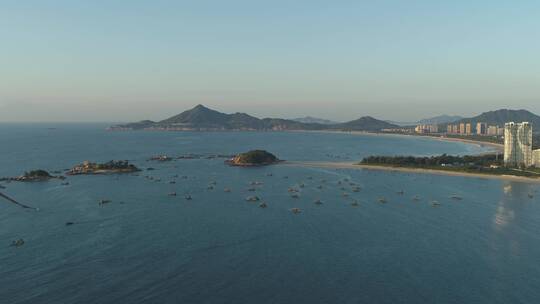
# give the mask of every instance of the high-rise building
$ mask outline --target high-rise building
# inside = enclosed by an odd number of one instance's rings
[[[527,122],[517,123],[511,122],[505,123],[504,134],[504,161],[505,165],[515,167],[524,166],[528,167],[533,165],[532,152],[532,126]]]
[[[472,133],[472,124],[470,123],[466,123],[465,128],[465,134],[467,135],[471,135]]]
[[[458,134],[459,132],[459,127],[456,123],[456,125],[453,125],[453,132],[451,133]]]
[[[418,133],[438,133],[438,125],[434,124],[420,124],[415,127],[415,132]]]
[[[452,125],[448,124],[450,125],[447,125],[447,132],[448,134],[452,134],[453,132],[453,130]]]
[[[489,126],[487,129],[487,135],[495,136],[498,135],[498,126]]]
[[[487,133],[487,125],[486,123],[478,122],[476,125],[476,134],[479,135],[486,135]]]
[[[538,168],[540,168],[540,149],[538,149],[533,151],[533,158],[534,166]]]
[[[465,123],[460,123],[459,126],[459,133],[461,134],[465,134]]]

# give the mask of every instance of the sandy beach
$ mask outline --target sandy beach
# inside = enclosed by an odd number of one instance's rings
[[[383,171],[405,172],[407,173],[430,174],[453,176],[471,177],[476,178],[493,179],[531,183],[540,183],[540,178],[527,177],[507,175],[493,175],[476,173],[456,172],[452,171],[428,169],[416,168],[394,167],[371,165],[363,165],[352,162],[319,162],[313,161],[309,162],[299,161],[288,161],[283,163],[283,165],[298,166],[321,168],[338,169],[374,170]]]

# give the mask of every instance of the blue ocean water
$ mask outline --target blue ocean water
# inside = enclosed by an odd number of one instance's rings
[[[32,169],[63,170],[85,160],[100,161],[127,159],[142,168],[152,167],[157,170],[143,172],[139,175],[69,176],[67,186],[56,180],[40,183],[7,183],[1,191],[40,209],[36,211],[23,209],[0,200],[0,303],[536,303],[540,297],[540,185],[491,179],[347,169],[321,169],[277,165],[259,168],[237,168],[225,166],[222,159],[193,159],[157,163],[146,160],[155,154],[232,154],[256,148],[266,149],[287,160],[314,161],[353,161],[372,154],[400,155],[465,154],[484,152],[486,147],[423,138],[299,132],[107,132],[102,124],[0,124],[0,176],[15,176]],[[262,208],[244,198],[254,194],[269,206]],[[10,247],[11,242],[20,238],[25,240],[24,247]],[[295,200],[287,190],[290,186],[301,191]],[[111,203],[99,206],[100,199],[109,199]],[[289,211],[296,207],[302,210],[299,215]],[[463,200],[451,200],[452,195],[459,195]],[[184,194],[192,195],[193,200],[184,200]],[[385,205],[377,202],[382,196],[386,199]],[[356,186],[362,188],[358,193],[351,190]],[[322,205],[313,204],[320,198]]]

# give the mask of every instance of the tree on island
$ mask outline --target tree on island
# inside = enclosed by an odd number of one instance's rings
[[[262,165],[266,165],[275,163],[281,161],[274,155],[264,150],[252,150],[247,152],[238,154],[231,160],[228,162],[232,165],[237,165],[241,166],[243,165],[247,166]]]

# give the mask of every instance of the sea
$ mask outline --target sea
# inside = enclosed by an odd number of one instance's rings
[[[447,142],[425,137],[313,132],[196,132],[106,131],[107,124],[5,124],[0,124],[0,176],[17,176],[34,169],[62,172],[84,161],[128,160],[143,170],[137,174],[82,176],[70,176],[65,180],[27,183],[3,182],[1,192],[36,209],[24,209],[0,197],[0,303],[341,303],[539,303],[540,296],[540,184],[505,180],[386,171],[305,167],[282,164],[253,168],[229,167],[219,155],[231,155],[253,149],[264,149],[287,161],[354,162],[370,155],[461,155],[489,152],[491,147],[457,142]],[[181,156],[192,155],[196,157],[160,162],[148,160],[155,155]],[[12,246],[12,241],[24,239],[24,246]],[[250,196],[258,196],[259,202],[246,201]],[[289,189],[295,189],[298,197],[294,198]]]

